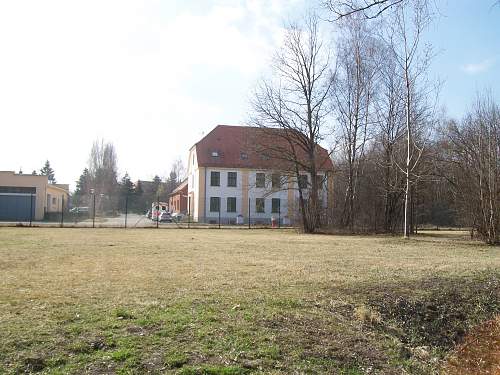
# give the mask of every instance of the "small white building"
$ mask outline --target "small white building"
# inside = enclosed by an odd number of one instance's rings
[[[273,218],[284,224],[293,224],[298,214],[298,192],[296,178],[290,177],[288,172],[281,171],[278,162],[256,151],[251,141],[260,129],[251,127],[219,125],[190,149],[188,163],[188,210],[194,221],[212,223],[217,223],[220,217],[222,224],[238,223],[269,224]],[[327,151],[318,145],[318,172],[321,177],[321,203],[325,208],[331,206],[333,185],[332,176],[333,165]],[[305,173],[300,178],[306,180],[310,177]]]

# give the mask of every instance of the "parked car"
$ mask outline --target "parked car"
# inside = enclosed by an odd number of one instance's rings
[[[160,216],[160,222],[172,222],[172,218],[169,212],[163,211]]]
[[[157,220],[161,221],[161,214],[164,212],[168,212],[168,203],[162,202],[154,202],[152,203],[151,212],[151,218],[153,221],[157,221]]]
[[[87,207],[74,207],[69,210],[70,213],[80,214],[81,213],[87,213],[89,212],[89,208]]]
[[[174,213],[170,216],[172,216],[172,219],[178,222],[182,221],[184,219],[185,215],[181,213]]]

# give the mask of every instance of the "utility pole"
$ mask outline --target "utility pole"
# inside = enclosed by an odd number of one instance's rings
[[[93,215],[92,228],[95,228],[95,189],[90,189],[90,193],[92,194],[93,198]]]

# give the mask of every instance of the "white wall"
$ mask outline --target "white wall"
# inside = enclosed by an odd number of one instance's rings
[[[210,197],[220,197],[221,218],[228,219],[234,219],[239,215],[243,215],[246,220],[248,216],[243,211],[243,204],[242,200],[244,196],[242,182],[244,169],[220,168],[207,168],[205,172],[200,177],[195,146],[190,151],[188,162],[188,193],[193,193],[193,198],[191,202],[192,217],[196,220],[213,220],[219,217],[219,212],[210,212]],[[272,198],[280,198],[280,217],[288,216],[288,186],[286,182],[282,181],[284,190],[272,191],[271,186],[271,181],[272,171],[267,170],[247,170],[249,187],[248,192],[248,198],[250,198],[250,214],[252,221],[257,220],[268,220],[272,217],[277,217],[278,213],[272,213]],[[203,196],[204,192],[200,192],[200,178],[206,178],[205,185],[206,190],[205,205],[205,213],[203,218],[200,214],[199,195]],[[266,173],[266,188],[256,188],[256,177],[257,173]],[[227,186],[227,182],[228,172],[237,172],[237,187],[232,187]],[[227,212],[227,197],[236,197],[236,212]],[[265,198],[265,212],[261,213],[256,213],[256,198]],[[220,186],[211,186],[211,171],[220,172]],[[326,208],[327,202],[327,185],[325,181],[322,191],[323,197],[323,203]],[[294,200],[297,201],[299,196],[296,183],[294,183]]]
[[[235,218],[241,213],[246,219],[246,215],[242,211],[242,199],[243,195],[242,186],[242,181],[243,169],[213,168],[207,168],[206,181],[207,196],[206,203],[206,213],[208,218],[218,218],[219,212],[210,212],[210,197],[221,197],[221,217],[228,218]],[[249,185],[248,198],[250,198],[250,214],[252,219],[270,219],[272,216],[277,217],[278,213],[272,213],[272,198],[277,198],[281,199],[280,216],[286,216],[288,213],[288,201],[287,203],[288,194],[287,190],[283,190],[272,192],[270,188],[271,171],[263,171],[249,170]],[[263,188],[256,188],[256,174],[259,172],[266,173],[266,182],[269,182],[269,187]],[[237,187],[227,187],[227,180],[228,172],[237,172]],[[227,212],[227,197],[236,197],[236,213]],[[265,198],[265,213],[256,213],[256,198]],[[220,186],[211,186],[211,171],[220,172]]]

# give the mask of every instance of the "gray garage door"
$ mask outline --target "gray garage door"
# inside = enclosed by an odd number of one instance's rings
[[[30,221],[30,218],[35,218],[36,196],[36,189],[27,187],[10,187],[0,186],[0,220],[7,221]]]

